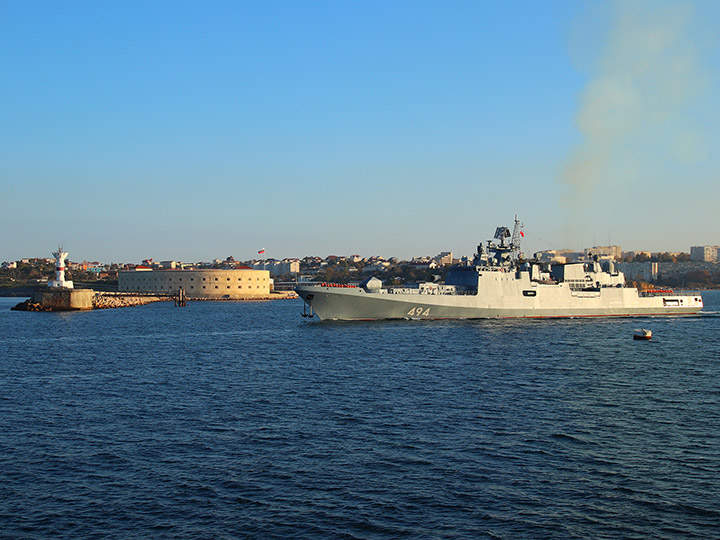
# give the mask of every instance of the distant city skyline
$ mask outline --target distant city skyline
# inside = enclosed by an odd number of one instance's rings
[[[524,250],[582,249],[596,245],[620,245],[625,251],[689,252],[691,246],[720,244],[717,202],[720,198],[720,50],[716,32],[720,3],[709,1],[628,1],[602,2],[560,0],[548,3],[408,2],[246,4],[227,1],[119,4],[34,2],[4,4],[0,62],[6,83],[0,87],[0,227],[0,261],[47,256],[61,242],[74,260],[138,263],[141,259],[203,261],[228,257],[250,261],[264,247],[268,258],[351,255],[409,258],[448,251],[468,256],[501,225],[511,226],[516,213],[525,224]]]
[[[420,263],[434,261],[441,265],[453,264],[453,261],[472,260],[475,254],[460,254],[449,252],[443,252],[433,255],[415,255],[405,258],[389,255],[364,255],[339,253],[321,256],[314,254],[286,257],[263,257],[259,255],[245,259],[236,258],[232,256],[211,258],[206,260],[191,260],[179,258],[157,259],[151,257],[139,260],[118,260],[76,259],[68,258],[69,266],[97,263],[104,266],[116,265],[146,267],[160,267],[170,269],[207,264],[212,265],[225,265],[246,264],[257,265],[279,263],[287,261],[297,261],[301,262],[313,259],[318,261],[345,260],[351,263],[371,263],[375,261],[406,262]],[[521,249],[521,255],[526,258],[531,258],[536,255],[543,260],[550,255],[571,256],[573,260],[582,260],[594,254],[604,258],[608,257],[618,260],[624,257],[643,255],[648,256],[665,255],[669,256],[688,255],[688,260],[699,261],[717,261],[720,246],[692,246],[688,250],[674,251],[623,250],[620,246],[591,246],[578,250],[567,249],[530,251]],[[16,259],[0,261],[4,268],[9,264],[25,261],[44,260],[52,263],[53,258],[40,255],[31,255]]]

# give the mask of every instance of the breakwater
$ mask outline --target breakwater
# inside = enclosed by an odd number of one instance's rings
[[[95,292],[92,302],[93,309],[104,309],[139,306],[160,301],[168,301],[173,300],[171,296],[148,295],[133,293],[109,292]]]
[[[130,293],[108,292],[100,292],[89,289],[40,289],[35,292],[33,297],[18,304],[10,309],[18,311],[33,311],[37,312],[48,311],[70,311],[127,307],[138,306],[160,301],[172,300],[172,296],[165,296]]]
[[[96,291],[88,289],[40,289],[35,292],[33,297],[22,302],[10,309],[18,311],[67,311],[117,308],[139,306],[161,301],[168,301],[177,300],[177,295],[169,294],[165,295],[161,294]],[[261,301],[297,298],[297,294],[292,291],[272,291],[268,296],[240,298],[187,298],[188,301]]]

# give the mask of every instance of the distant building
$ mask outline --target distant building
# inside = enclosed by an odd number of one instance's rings
[[[441,266],[451,265],[453,261],[453,256],[452,252],[442,252],[433,259],[439,264],[437,265]]]
[[[189,298],[242,298],[266,296],[270,293],[270,282],[269,272],[261,270],[244,269],[236,270],[217,270],[213,269],[197,270],[148,270],[118,271],[118,290],[122,292],[149,292],[176,293],[180,288],[184,289]]]
[[[658,276],[658,262],[628,262],[630,263],[620,262],[615,265],[616,269],[622,272],[625,276],[626,280],[652,282],[656,281]]]
[[[574,261],[581,258],[581,253],[569,250],[546,250],[535,253],[535,257],[540,261],[558,264],[564,264],[571,261]]]
[[[254,261],[252,264],[252,268],[256,270],[260,270],[264,269],[270,272],[270,275],[277,276],[292,274],[298,274],[300,271],[300,259],[284,259],[281,261],[270,260],[266,261]]]
[[[676,263],[668,262],[662,262],[658,263],[658,271],[661,279],[676,278],[681,278],[689,272],[706,271],[711,274],[720,273],[720,263],[711,261],[707,262],[701,261],[690,261],[688,262],[680,262]]]
[[[690,255],[691,261],[710,262],[714,262],[718,261],[718,253],[720,249],[720,246],[693,246],[690,251]]]
[[[598,258],[607,258],[616,260],[620,260],[622,256],[622,252],[621,247],[616,245],[610,246],[595,246],[591,248],[585,249],[585,256],[587,257],[591,255],[594,256],[598,256]]]

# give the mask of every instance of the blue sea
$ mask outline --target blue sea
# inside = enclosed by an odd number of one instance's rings
[[[540,320],[408,321],[325,323],[303,319],[301,301],[245,302],[195,302],[182,309],[170,303],[80,313],[33,313],[8,311],[19,299],[0,298],[0,539],[258,538],[263,539],[535,539],[659,539],[720,538],[720,291],[705,292],[706,314],[698,317]],[[642,326],[655,333],[651,342],[632,341],[633,330]]]

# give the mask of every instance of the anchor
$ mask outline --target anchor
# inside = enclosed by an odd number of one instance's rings
[[[304,309],[302,314],[301,315],[305,318],[312,318],[314,317],[314,313],[310,301],[312,299],[313,295],[308,295],[304,303]],[[307,310],[308,306],[309,308],[309,313]]]

